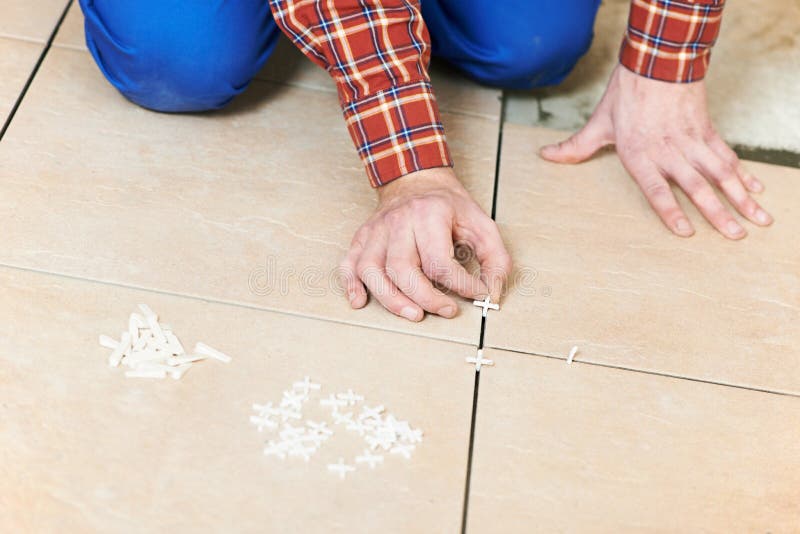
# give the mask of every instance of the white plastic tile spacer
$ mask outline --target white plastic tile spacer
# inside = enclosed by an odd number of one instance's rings
[[[278,408],[274,408],[272,402],[270,402],[264,405],[253,403],[252,405],[252,409],[258,412],[261,416],[268,415],[280,415],[282,411]]]
[[[271,420],[266,416],[251,415],[249,419],[251,423],[257,426],[259,432],[262,432],[264,428],[273,429],[277,428],[277,423]]]
[[[121,338],[121,340],[109,357],[109,365],[113,367],[117,367],[120,363],[125,355],[130,351],[131,347],[130,340],[130,336],[129,332],[123,332]]]
[[[480,373],[482,366],[493,366],[494,364],[493,360],[483,358],[483,349],[478,349],[476,357],[468,357],[464,360],[468,363],[475,364],[475,370]]]
[[[393,434],[391,435],[384,433],[380,433],[375,435],[367,435],[364,439],[373,451],[379,447],[385,450],[389,450],[396,441],[396,439]]]
[[[280,415],[281,421],[285,423],[290,419],[299,420],[302,418],[301,413],[293,410],[285,409],[281,409]]]
[[[307,427],[314,432],[319,434],[328,436],[333,435],[334,431],[329,428],[325,422],[317,423],[313,421],[306,421]]]
[[[348,389],[348,391],[344,393],[340,393],[336,395],[337,398],[345,402],[347,405],[352,406],[359,402],[364,400],[364,397],[359,395],[355,394],[352,389]]]
[[[391,448],[390,452],[394,454],[399,454],[403,456],[407,459],[411,458],[411,454],[414,450],[416,445],[410,444],[396,444]]]
[[[184,365],[173,366],[169,366],[171,367],[168,373],[173,379],[177,380],[181,379],[184,374],[191,368],[191,364],[182,364]]]
[[[194,352],[198,354],[208,356],[223,362],[228,363],[232,360],[231,357],[203,343],[198,342],[195,347]]]
[[[337,411],[332,413],[332,415],[335,424],[339,424],[350,425],[353,421],[353,412],[341,413]]]
[[[311,382],[310,377],[305,376],[303,380],[293,383],[292,387],[301,391],[304,395],[308,395],[311,390],[320,390],[322,385],[315,383]]]
[[[419,429],[412,429],[402,435],[403,438],[410,442],[415,443],[422,443],[423,431]]]
[[[361,414],[358,417],[359,420],[372,419],[381,420],[382,418],[381,414],[385,409],[383,405],[379,405],[373,408],[371,408],[365,405],[362,408]]]
[[[360,420],[351,421],[347,424],[346,429],[348,430],[352,430],[356,432],[361,436],[365,434],[368,428],[364,423],[364,422]]]
[[[495,310],[499,310],[499,304],[495,304],[491,302],[491,297],[487,296],[484,300],[474,300],[472,305],[478,306],[483,308],[482,312],[482,316],[486,318],[489,309]]]
[[[105,335],[99,335],[99,344],[103,347],[114,350],[117,349],[120,343],[109,336]]]
[[[312,454],[317,451],[315,447],[306,447],[299,446],[292,448],[289,452],[289,457],[302,457],[305,462],[309,461]]]
[[[355,471],[355,467],[345,464],[343,458],[340,458],[336,464],[328,464],[327,468],[330,471],[337,473],[341,479],[345,478],[347,473]]]
[[[567,364],[571,364],[573,361],[575,355],[577,354],[578,350],[578,346],[573,346],[571,349],[567,359]]]
[[[337,398],[335,395],[331,394],[327,399],[320,400],[320,406],[326,406],[330,407],[334,411],[340,406],[345,406],[347,402]]]
[[[129,320],[129,325],[128,330],[131,336],[131,341],[135,346],[139,340],[139,329],[144,328],[146,324],[143,317],[136,313],[131,313]]]
[[[365,449],[362,455],[356,457],[356,463],[367,463],[372,470],[375,466],[383,462],[384,458],[382,455],[377,454],[373,454],[369,449]]]
[[[157,318],[157,314],[146,304],[139,304],[138,307],[142,312],[145,318],[150,317],[152,317]]]
[[[177,356],[186,354],[184,348],[175,334],[168,330],[164,330],[162,329],[168,345],[172,354]]]
[[[166,362],[168,365],[179,366],[185,364],[193,363],[199,361],[203,360],[208,358],[208,356],[198,355],[181,355],[179,356],[171,356],[167,358]]]
[[[285,407],[290,407],[296,410],[301,410],[305,398],[304,394],[296,393],[293,391],[284,391],[280,406]]]
[[[274,455],[281,459],[286,459],[286,446],[282,443],[278,443],[271,441],[268,442],[263,451],[264,455],[267,456]]]

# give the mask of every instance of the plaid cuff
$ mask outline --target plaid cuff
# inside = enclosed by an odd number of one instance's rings
[[[425,80],[376,92],[368,97],[352,101],[344,105],[343,111],[348,129],[367,171],[371,184],[376,188],[408,173],[435,167],[452,166],[452,162],[447,146],[443,126],[440,119],[437,105],[430,83]]]
[[[628,27],[620,53],[620,64],[638,74],[663,81],[684,83],[700,80],[704,77],[708,66],[711,49],[719,32],[725,0],[632,0]]]

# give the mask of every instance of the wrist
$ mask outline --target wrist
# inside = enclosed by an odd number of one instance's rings
[[[394,198],[412,196],[436,190],[464,191],[463,186],[454,173],[452,167],[438,167],[410,173],[381,186],[377,190],[379,201],[384,203]]]

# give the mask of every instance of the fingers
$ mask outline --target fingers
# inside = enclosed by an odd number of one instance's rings
[[[694,204],[707,220],[721,233],[727,238],[736,240],[745,237],[746,231],[728,211],[719,199],[711,186],[705,178],[683,158],[676,157],[668,160],[664,170],[686,193]]]
[[[358,258],[362,251],[362,245],[353,243],[346,257],[341,263],[339,267],[339,277],[345,290],[348,301],[353,309],[359,309],[364,307],[367,302],[367,292],[357,273],[357,264]]]
[[[412,321],[420,321],[423,317],[423,310],[399,290],[386,273],[385,266],[387,250],[387,240],[384,236],[382,239],[374,239],[368,244],[359,258],[356,265],[356,273],[367,289],[388,311]]]
[[[600,149],[610,143],[610,125],[604,115],[594,115],[582,129],[564,141],[542,147],[540,154],[544,159],[558,163],[577,163],[587,160]]]
[[[668,228],[677,235],[683,237],[688,237],[694,234],[694,229],[683,211],[680,207],[666,179],[655,164],[643,155],[631,161],[623,160],[623,164],[642,190],[651,206]]]
[[[495,222],[476,207],[476,211],[480,211],[480,215],[473,215],[472,222],[475,233],[469,241],[471,242],[477,258],[480,264],[481,280],[485,283],[492,301],[499,302],[502,295],[504,287],[512,269],[512,261],[510,255],[506,249],[499,231]]]
[[[432,221],[427,227],[427,231],[416,235],[417,244],[420,256],[422,271],[432,280],[463,297],[471,299],[482,299],[490,293],[487,287],[477,276],[470,275],[466,270],[454,257],[454,247],[451,221]]]
[[[435,288],[420,267],[418,247],[410,220],[407,225],[396,230],[390,236],[386,260],[386,273],[396,287],[421,308],[430,313],[434,313],[447,318],[455,316],[457,312],[456,302]]]
[[[757,193],[762,192],[764,188],[763,184],[751,173],[746,170],[737,155],[720,136],[715,134],[708,142],[708,146],[726,163],[735,170],[737,175],[744,185],[750,192]]]
[[[724,161],[711,149],[703,143],[693,141],[685,143],[682,149],[686,157],[693,166],[716,185],[725,195],[738,212],[754,223],[764,226],[772,223],[772,218],[762,209],[745,188],[735,169]],[[736,234],[737,238],[742,237],[746,233],[742,227],[742,235]],[[730,230],[734,228],[733,223]]]

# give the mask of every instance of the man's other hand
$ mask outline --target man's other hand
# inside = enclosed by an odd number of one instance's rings
[[[667,180],[677,184],[717,230],[729,239],[742,239],[747,232],[715,194],[714,185],[742,215],[757,225],[768,226],[773,220],[749,194],[764,190],[762,184],[744,168],[735,153],[717,134],[708,115],[704,82],[672,83],[649,79],[633,73],[618,65],[612,75],[605,93],[586,126],[570,138],[558,144],[542,147],[541,156],[548,160],[561,163],[577,163],[589,158],[603,146],[614,144],[622,163],[644,193],[652,207],[671,231],[686,238],[694,233],[693,226],[677,202]]]

